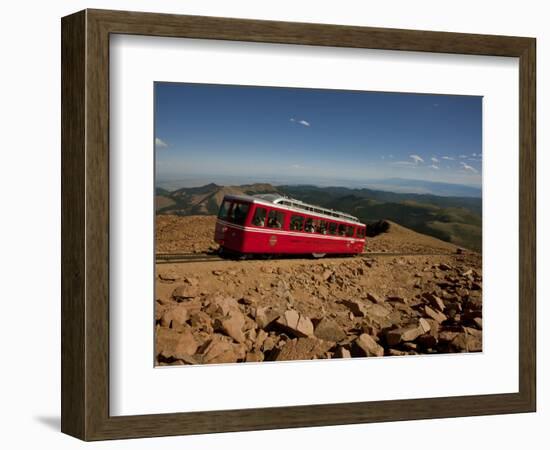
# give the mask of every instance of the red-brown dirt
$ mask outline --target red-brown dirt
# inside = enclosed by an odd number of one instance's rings
[[[241,261],[229,260],[175,264],[157,264],[156,293],[156,362],[162,365],[250,362],[351,357],[394,356],[429,353],[482,351],[482,288],[481,255],[458,250],[456,246],[411,231],[392,223],[389,232],[370,239],[366,248],[375,252],[410,253],[406,256],[363,256],[341,258],[252,260]],[[202,216],[188,217],[161,216],[157,218],[157,252],[197,252],[215,248],[211,239],[215,218]]]

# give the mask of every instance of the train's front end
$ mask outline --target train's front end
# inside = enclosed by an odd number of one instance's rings
[[[251,203],[236,196],[226,196],[221,203],[216,223],[214,241],[219,244],[222,250],[231,252],[242,253],[245,236],[245,225],[247,221]]]

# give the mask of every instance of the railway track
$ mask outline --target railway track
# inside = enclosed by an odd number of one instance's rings
[[[242,260],[237,257],[223,257],[216,253],[158,253],[156,256],[156,264],[170,264],[189,263],[202,262],[225,261],[237,261]],[[459,256],[451,253],[400,253],[380,252],[376,253],[372,252],[365,252],[356,256],[367,257],[395,257],[418,256]],[[304,259],[304,255],[297,255],[295,256],[286,256],[282,258],[248,258],[247,260],[265,261],[281,259],[289,260],[290,259]],[[332,256],[332,258],[337,257],[346,257],[345,255],[343,256]],[[331,258],[331,256],[327,256],[324,258]]]

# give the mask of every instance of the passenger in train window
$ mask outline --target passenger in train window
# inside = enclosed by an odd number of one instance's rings
[[[253,225],[256,226],[263,227],[265,224],[266,213],[266,209],[265,208],[257,207],[255,211],[254,217],[253,220]]]
[[[346,227],[346,236],[349,237],[353,237],[354,233],[354,227],[349,225],[347,226]]]
[[[302,216],[296,215],[292,215],[290,221],[290,230],[295,231],[302,231],[304,221],[304,217]]]
[[[329,225],[329,234],[332,235],[336,235],[337,229],[337,224],[333,222],[330,222]]]
[[[267,226],[271,228],[282,228],[282,224],[284,220],[284,214],[280,212],[275,210],[271,210],[269,213],[268,218],[268,224]]]
[[[314,222],[312,218],[307,218],[305,224],[305,228],[303,229],[307,232],[311,232],[310,233],[315,231],[314,226]]]
[[[341,224],[339,224],[338,227],[338,235],[343,236],[345,235],[345,227],[346,229],[345,225]]]
[[[327,234],[327,225],[326,221],[322,220],[321,220],[317,229],[317,232],[321,234]]]

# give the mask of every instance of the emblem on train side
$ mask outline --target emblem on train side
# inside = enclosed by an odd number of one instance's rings
[[[273,236],[270,236],[269,241],[270,246],[274,247],[277,242],[277,237],[275,235],[271,235]]]

